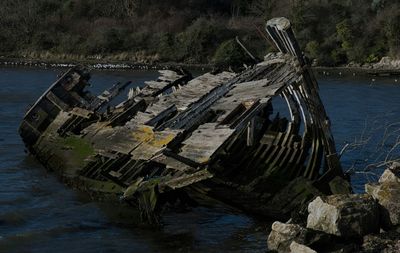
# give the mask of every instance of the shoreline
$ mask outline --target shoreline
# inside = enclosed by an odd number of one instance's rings
[[[80,65],[86,66],[91,69],[102,70],[163,70],[173,68],[177,68],[181,67],[186,68],[204,70],[211,70],[214,66],[211,64],[189,64],[172,62],[154,63],[133,63],[126,61],[110,61],[88,60],[83,61],[69,60],[54,60],[32,59],[10,58],[0,58],[0,66],[4,67],[31,67],[54,68],[70,68],[75,66]]]
[[[112,61],[86,60],[82,61],[72,60],[67,61],[59,60],[29,59],[13,58],[3,57],[5,58],[0,58],[0,66],[11,67],[31,67],[54,68],[70,68],[74,66],[81,65],[87,66],[88,68],[98,70],[162,70],[172,68],[177,68],[181,67],[190,69],[201,70],[207,70],[211,71],[215,66],[212,64],[192,64],[172,62],[148,63],[133,63],[126,61]],[[339,75],[354,75],[356,74],[361,75],[385,77],[394,76],[400,76],[400,68],[389,67],[385,68],[379,67],[380,68],[356,66],[337,66],[333,67],[319,66],[312,66],[313,70],[318,74],[325,75],[329,75],[330,72],[335,73],[339,73]]]
[[[392,76],[400,76],[400,69],[394,68],[372,68],[360,67],[344,66],[330,67],[318,66],[314,66],[316,67],[312,67],[315,72],[319,74],[325,75],[326,71],[327,72],[339,73],[339,75],[356,75],[354,74],[369,76],[389,77]]]

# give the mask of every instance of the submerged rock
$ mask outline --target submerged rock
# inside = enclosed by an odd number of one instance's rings
[[[307,228],[318,230],[326,233],[343,237],[361,237],[364,235],[380,231],[379,230],[379,213],[377,204],[369,195],[333,195],[325,197],[318,197],[308,205],[309,215],[307,221]]]

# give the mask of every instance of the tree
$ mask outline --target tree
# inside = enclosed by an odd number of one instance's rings
[[[386,38],[387,36],[388,43],[390,50],[391,55],[394,56],[398,56],[400,51],[400,14],[397,10],[396,13],[392,16],[388,17],[384,27]]]
[[[122,3],[126,13],[128,17],[133,17],[137,12],[139,10],[143,7],[142,6],[143,1],[141,0],[123,0]]]
[[[237,43],[234,39],[233,39],[226,41],[221,44],[216,51],[214,56],[213,59],[214,64],[218,66],[218,67],[225,68],[229,67],[238,68],[242,66],[244,62],[245,63],[249,61],[249,57],[245,54],[243,50]]]

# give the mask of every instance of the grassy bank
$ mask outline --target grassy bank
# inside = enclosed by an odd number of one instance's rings
[[[233,41],[237,35],[253,54],[261,58],[271,49],[260,32],[269,18],[279,16],[287,16],[292,22],[301,46],[317,65],[326,66],[340,66],[351,62],[374,63],[387,55],[399,59],[400,45],[400,4],[396,1],[378,0],[356,1],[340,0],[336,1],[318,0],[236,0],[232,1],[222,0],[195,0],[187,1],[179,0],[169,1],[153,0],[149,1],[135,0],[3,0],[0,4],[0,54],[10,58],[35,59],[49,62],[52,58],[68,61],[87,61],[91,57],[99,61],[135,62],[147,64],[154,64],[166,62],[180,62],[186,64],[211,64],[223,66],[241,64],[249,60]]]

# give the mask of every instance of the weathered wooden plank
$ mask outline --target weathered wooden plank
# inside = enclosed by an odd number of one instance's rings
[[[139,145],[141,141],[134,137],[133,134],[134,132],[132,130],[121,127],[116,127],[112,128],[103,128],[98,130],[96,134],[88,139],[94,143],[94,147],[96,150],[115,151],[124,154],[128,154]],[[141,133],[138,129],[137,135],[142,134],[143,136],[147,133]]]
[[[84,118],[88,119],[89,118],[90,118],[93,113],[92,111],[84,109],[85,108],[74,107],[70,112],[71,114]]]
[[[169,130],[161,132],[155,131],[151,128],[147,126],[141,126],[143,127],[138,127],[138,129],[134,131],[133,135],[136,140],[141,142],[130,154],[133,159],[137,159],[148,160],[161,153],[161,151],[165,149],[168,143],[172,141],[180,131]],[[141,129],[142,133],[137,130]]]
[[[223,122],[225,118],[241,104],[258,100],[261,98],[271,97],[275,95],[282,89],[287,85],[284,83],[280,83],[272,85],[265,87],[264,86],[269,84],[269,81],[265,79],[258,81],[253,81],[245,83],[238,84],[233,86],[233,89],[211,107],[212,110],[220,112],[223,112],[216,121]]]
[[[161,89],[163,88],[171,82],[159,81],[145,81],[144,83],[146,84],[146,88],[157,89]]]
[[[61,110],[67,111],[69,109],[69,105],[68,105],[58,97],[51,91],[49,91],[46,95],[47,99],[53,103],[55,105]]]
[[[234,130],[226,127],[217,127],[217,123],[206,123],[208,124],[201,125],[198,129],[194,131],[190,137],[183,142],[182,151],[178,154],[184,157],[192,160],[200,164],[204,164],[209,161],[211,157],[234,132]]]
[[[173,189],[173,190],[185,187],[204,180],[212,178],[214,176],[208,170],[204,169],[199,171],[198,171],[191,174],[187,174],[180,177],[174,178],[165,182],[164,182],[160,185],[160,189],[163,190],[167,187]]]
[[[176,80],[182,77],[184,76],[182,75],[177,75],[179,74],[175,71],[169,70],[159,70],[160,75],[159,80],[172,81]]]
[[[193,172],[196,168],[190,166],[186,164],[171,157],[163,155],[159,155],[151,159],[152,161],[157,162],[163,164],[165,164],[167,169],[171,169],[176,171],[185,172]]]

